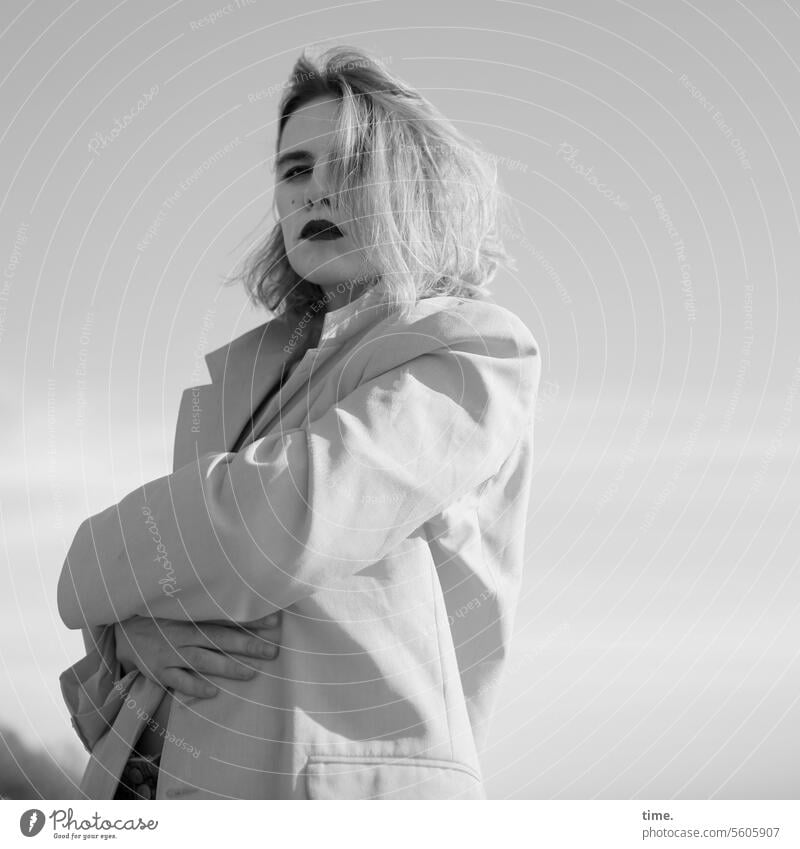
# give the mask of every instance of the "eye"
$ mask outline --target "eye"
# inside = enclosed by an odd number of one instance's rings
[[[284,180],[291,179],[296,176],[296,172],[304,173],[312,170],[307,166],[296,166],[286,171],[283,177]]]

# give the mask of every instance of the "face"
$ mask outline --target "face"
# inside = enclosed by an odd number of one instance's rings
[[[278,216],[289,262],[297,274],[321,287],[328,301],[328,311],[348,303],[360,293],[367,281],[368,266],[361,250],[357,248],[349,233],[352,228],[341,210],[337,209],[321,159],[328,149],[335,126],[336,98],[317,98],[304,104],[292,113],[284,127],[276,162],[275,198]],[[318,218],[332,222],[342,235],[337,238],[310,238],[301,236],[304,226]]]

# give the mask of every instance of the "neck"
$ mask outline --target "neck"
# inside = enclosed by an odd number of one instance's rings
[[[348,305],[359,298],[371,286],[371,282],[362,282],[357,284],[350,284],[346,283],[338,284],[329,295],[326,291],[323,296],[327,304],[326,308],[328,312],[335,310]]]

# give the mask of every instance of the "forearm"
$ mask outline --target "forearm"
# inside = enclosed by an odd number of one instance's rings
[[[238,452],[210,452],[135,491],[81,525],[67,555],[58,586],[59,612],[68,628],[102,624],[137,615],[184,621],[226,619],[243,624],[289,606],[377,562],[418,527],[495,474],[532,418],[540,367],[534,339],[523,333],[516,339],[492,313],[466,336],[454,320],[440,326],[435,316],[415,328],[413,349],[407,338],[378,351],[365,369],[363,383],[301,427],[272,431]]]

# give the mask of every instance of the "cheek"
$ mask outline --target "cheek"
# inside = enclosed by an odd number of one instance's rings
[[[276,205],[279,218],[282,219],[294,211],[296,207],[296,199],[290,191],[282,190],[276,190],[275,195]]]

